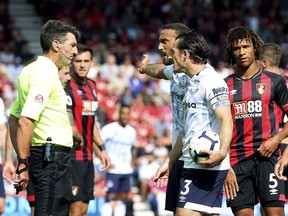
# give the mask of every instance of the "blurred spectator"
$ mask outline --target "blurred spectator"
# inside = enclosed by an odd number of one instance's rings
[[[136,97],[138,94],[142,89],[144,85],[144,83],[142,79],[140,78],[141,76],[138,71],[135,70],[133,75],[132,76],[129,80],[131,93],[132,93],[133,97]]]
[[[100,68],[101,65],[100,65],[95,57],[93,57],[92,62],[92,66],[91,66],[89,71],[87,75],[87,77],[93,80],[94,81],[96,81],[96,79],[98,75]]]
[[[13,85],[17,85],[18,83],[18,77],[23,67],[23,65],[21,63],[21,59],[20,57],[16,57],[12,63],[7,64],[7,71],[6,69],[7,75],[9,79],[12,83]]]
[[[122,64],[120,64],[119,71],[122,71],[123,72],[125,77],[128,79],[132,77],[136,69],[134,65],[132,64],[132,60],[130,55],[126,55],[124,58],[124,60]]]
[[[31,61],[35,60],[35,56],[32,52],[30,48],[30,45],[28,41],[26,40],[25,40],[22,42],[20,55],[22,62],[22,64],[25,65],[29,64]]]
[[[10,42],[6,44],[5,45],[1,51],[0,49],[0,62],[6,64],[6,65],[8,64],[12,64],[15,60],[16,56],[13,49],[13,45],[12,42]]]
[[[119,66],[117,64],[115,55],[111,54],[109,54],[106,59],[106,62],[102,65],[101,65],[99,73],[100,73],[100,78],[105,80],[109,80],[113,77],[117,75],[119,71]]]
[[[123,94],[125,89],[125,88],[129,87],[129,81],[125,76],[124,71],[119,71],[116,75],[111,77],[108,85],[115,94],[119,96]]]
[[[133,102],[133,98],[134,99],[131,92],[129,87],[125,87],[124,91],[121,95],[120,98],[120,103],[124,105],[131,106],[132,106]]]

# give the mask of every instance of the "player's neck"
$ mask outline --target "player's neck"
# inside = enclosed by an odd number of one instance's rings
[[[237,67],[236,73],[237,77],[241,78],[242,79],[248,79],[252,77],[260,71],[260,69],[257,65],[256,63],[254,64],[252,64],[248,67]]]
[[[86,84],[87,78],[86,77],[82,77],[78,76],[75,72],[71,74],[71,78],[77,83],[84,84]]]
[[[193,67],[190,67],[187,74],[188,76],[192,77],[196,75],[199,75],[206,67],[206,65],[205,64],[201,64],[199,65],[193,64]]]
[[[268,67],[264,68],[264,70],[272,72],[276,74],[281,75],[282,73],[279,67]]]

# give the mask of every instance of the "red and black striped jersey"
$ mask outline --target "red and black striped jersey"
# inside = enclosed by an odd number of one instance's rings
[[[232,166],[252,155],[256,153],[261,144],[276,134],[279,130],[279,118],[277,118],[278,113],[277,109],[278,105],[286,114],[288,110],[288,93],[285,81],[282,76],[266,71],[259,72],[249,79],[240,79],[234,74],[224,79],[226,80],[229,90],[229,97],[231,104],[231,109],[234,123],[232,141],[230,148],[231,167]]]
[[[92,149],[93,141],[93,127],[94,129],[96,111],[98,107],[98,104],[96,92],[96,83],[88,78],[86,84],[78,83],[72,80],[66,85],[65,89],[67,97],[67,111],[73,113],[74,121],[76,127],[78,131],[82,135],[84,142],[83,147],[78,150],[73,149],[72,158],[79,161],[87,160],[91,161],[93,158],[93,147]]]

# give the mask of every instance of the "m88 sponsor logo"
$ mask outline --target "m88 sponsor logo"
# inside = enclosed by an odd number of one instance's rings
[[[247,118],[262,117],[262,101],[260,100],[256,100],[254,101],[246,101],[234,102],[233,104],[233,108],[235,115],[235,119]]]

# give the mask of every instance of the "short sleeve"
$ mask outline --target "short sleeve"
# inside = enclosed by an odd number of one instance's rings
[[[49,73],[49,69],[45,71],[40,73],[37,71],[32,71],[31,74],[32,74],[28,80],[28,83],[29,87],[27,88],[27,92],[21,92],[21,94],[26,96],[27,94],[27,97],[25,101],[23,101],[23,108],[21,113],[21,117],[22,116],[28,117],[37,121],[38,121],[40,115],[45,107],[45,104],[49,97],[49,96],[52,92],[52,91],[54,84],[54,78],[53,74]],[[20,102],[22,105],[21,101],[21,97]],[[34,70],[36,69],[35,67]]]

